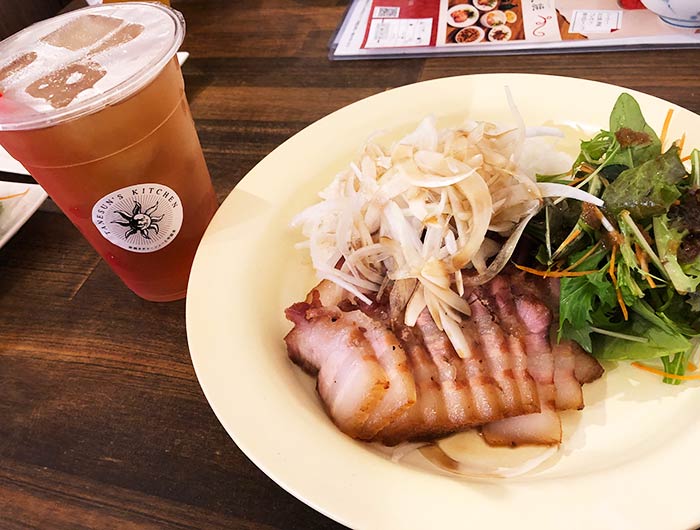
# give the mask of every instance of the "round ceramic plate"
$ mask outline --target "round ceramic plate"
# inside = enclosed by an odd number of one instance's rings
[[[288,227],[291,216],[316,200],[316,193],[353,159],[369,134],[381,129],[396,137],[414,127],[426,114],[436,115],[439,127],[456,124],[466,117],[512,124],[504,89],[507,85],[528,125],[566,124],[592,131],[607,127],[610,110],[623,88],[579,79],[530,75],[494,74],[439,79],[390,90],[348,106],[311,125],[276,149],[253,169],[224,202],[203,238],[192,270],[187,301],[187,327],[192,360],[205,395],[225,429],[249,458],[275,481],[310,506],[347,526],[363,528],[446,528],[456,525],[487,525],[491,529],[685,529],[700,524],[696,487],[700,473],[700,420],[700,386],[690,383],[679,386],[663,385],[657,377],[623,365],[609,370],[602,379],[585,387],[586,409],[566,418],[567,438],[555,460],[517,479],[478,479],[452,476],[410,458],[395,463],[370,445],[357,442],[340,433],[324,413],[311,380],[288,360],[282,339],[291,326],[283,317],[284,308],[301,299],[316,282],[306,255],[293,247],[301,236]],[[628,90],[638,100],[649,123],[659,132],[668,109],[675,109],[668,137],[677,138],[687,132],[686,146],[700,146],[700,117],[661,99]]]

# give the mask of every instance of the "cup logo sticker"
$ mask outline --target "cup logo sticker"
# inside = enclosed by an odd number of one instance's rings
[[[183,210],[179,196],[169,187],[162,184],[146,183],[125,187],[106,195],[92,206],[92,221],[103,237],[120,248],[137,253],[148,253],[162,249],[173,241],[179,232],[183,222]]]

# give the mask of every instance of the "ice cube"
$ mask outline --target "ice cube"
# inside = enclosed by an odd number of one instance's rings
[[[60,47],[75,51],[85,47],[94,45],[101,39],[116,29],[122,24],[123,20],[118,18],[92,14],[81,16],[71,21],[45,36],[41,40],[55,47]]]
[[[19,56],[14,59],[4,66],[0,67],[0,82],[23,69],[33,62],[37,57],[37,53],[32,51]]]
[[[144,26],[140,24],[130,24],[122,27],[103,41],[95,48],[89,51],[87,55],[95,55],[103,52],[115,47],[126,43],[138,37],[144,31]]]
[[[61,108],[67,106],[82,92],[93,87],[107,72],[97,63],[90,61],[72,63],[47,75],[40,78],[26,88],[26,92],[35,98],[44,99],[55,108]]]

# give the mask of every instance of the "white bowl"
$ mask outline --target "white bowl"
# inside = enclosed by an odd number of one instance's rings
[[[499,3],[498,0],[473,0],[473,4],[474,4],[476,8],[482,11],[489,11],[493,10],[497,8]]]
[[[502,42],[510,40],[512,36],[512,32],[511,28],[505,25],[497,25],[490,29],[487,35],[488,40],[492,42]]]
[[[700,27],[700,2],[697,0],[641,0],[642,4],[648,9],[656,14],[665,22],[671,25],[679,27],[694,28]]]
[[[461,28],[470,26],[476,23],[479,18],[479,11],[473,6],[469,4],[460,4],[453,7],[448,10],[448,24],[452,26]],[[462,17],[466,17],[463,21]],[[455,17],[459,17],[456,20]]]
[[[505,24],[507,21],[506,14],[502,11],[498,10],[494,10],[489,12],[484,13],[480,18],[481,24],[486,28],[493,28],[493,27]]]
[[[481,27],[477,26],[469,26],[471,27],[464,28],[460,30],[454,34],[454,40],[456,43],[463,44],[476,42],[480,42],[484,39],[485,33]]]

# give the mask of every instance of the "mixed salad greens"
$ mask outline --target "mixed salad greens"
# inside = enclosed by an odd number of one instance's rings
[[[601,131],[591,139],[581,143],[581,149],[570,173],[565,175],[538,176],[538,181],[563,183],[578,187],[602,199],[605,203],[601,208],[569,199],[549,200],[538,216],[530,222],[529,233],[539,241],[537,269],[522,267],[535,273],[546,266],[544,275],[561,277],[559,336],[575,340],[598,359],[635,361],[636,365],[663,376],[665,383],[676,384],[688,379],[700,379],[700,375],[686,374],[696,369],[692,361],[700,342],[700,154],[696,148],[682,160],[683,138],[662,150],[671,115],[670,110],[660,138],[645,121],[638,103],[630,94],[622,93],[612,110],[608,131]],[[657,369],[650,365],[655,361],[661,363]]]

